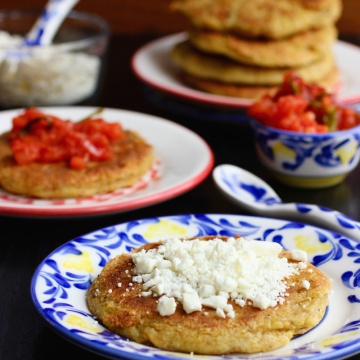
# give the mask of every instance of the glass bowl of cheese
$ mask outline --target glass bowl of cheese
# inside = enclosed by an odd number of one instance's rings
[[[42,46],[24,46],[24,37],[34,24],[40,15],[40,11],[26,10],[0,10],[0,108],[9,108],[37,106],[88,104],[99,94],[104,58],[106,53],[109,35],[109,27],[107,22],[102,18],[94,14],[75,11],[71,11],[60,27],[50,45]]]

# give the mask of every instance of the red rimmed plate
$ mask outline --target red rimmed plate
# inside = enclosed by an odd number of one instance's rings
[[[214,158],[212,151],[206,142],[198,135],[186,127],[162,118],[130,111],[106,108],[101,115],[105,120],[111,122],[120,122],[124,128],[137,131],[154,147],[154,151],[158,161],[150,171],[134,186],[109,193],[80,199],[45,200],[19,196],[0,190],[0,214],[9,215],[51,217],[95,215],[127,211],[161,202],[182,194],[190,190],[202,182],[213,168]],[[45,107],[40,109],[57,116],[75,121],[82,118],[95,111],[94,107],[80,107]],[[0,111],[0,133],[10,130],[12,118],[23,109]]]

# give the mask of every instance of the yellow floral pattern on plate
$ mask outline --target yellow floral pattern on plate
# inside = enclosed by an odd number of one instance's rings
[[[73,314],[66,316],[66,322],[69,324],[74,326],[74,327],[93,332],[98,333],[102,331],[95,326],[89,323],[85,320],[79,316]]]
[[[84,251],[80,255],[76,255],[72,254],[66,255],[64,261],[62,262],[62,266],[67,269],[83,270],[87,272],[92,273],[94,270],[90,255],[88,252]]]
[[[294,237],[294,242],[297,248],[303,250],[308,253],[311,254],[319,253],[328,251],[332,248],[330,243],[321,243],[318,239],[315,243],[314,241],[314,237],[313,237],[306,235],[299,235]]]
[[[320,342],[321,346],[331,346],[337,344],[338,344],[354,337],[354,336],[358,336],[359,332],[357,331],[352,331],[354,332],[344,333],[338,334],[325,339],[322,341]]]
[[[149,225],[147,229],[144,233],[144,235],[148,240],[155,239],[162,239],[165,237],[177,237],[186,236],[187,232],[186,228],[179,226],[179,224],[168,221],[168,220],[163,219],[158,222],[159,223]]]

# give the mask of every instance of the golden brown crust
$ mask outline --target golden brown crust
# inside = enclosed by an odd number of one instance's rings
[[[137,342],[172,351],[193,352],[203,354],[222,354],[238,352],[250,353],[271,350],[287,344],[292,337],[304,333],[319,323],[323,316],[328,302],[328,293],[331,287],[331,281],[319,270],[308,262],[308,267],[299,274],[291,277],[288,281],[294,284],[288,290],[289,295],[284,304],[262,310],[248,304],[242,307],[230,302],[233,306],[236,314],[234,319],[217,317],[214,309],[206,308],[206,311],[199,311],[188,314],[179,305],[172,316],[162,316],[158,314],[156,298],[151,296],[145,297],[141,295],[141,284],[135,283],[130,286],[134,265],[129,254],[123,254],[111,260],[103,269],[101,273],[93,282],[87,294],[87,304],[92,314],[106,327],[111,331]],[[146,250],[157,247],[160,243],[151,243],[142,247]],[[310,289],[306,290],[301,283],[305,279],[310,282]],[[288,252],[283,252],[283,256],[289,257]],[[209,239],[214,237],[205,237]]]
[[[305,66],[318,61],[330,52],[334,41],[337,37],[337,31],[334,25],[299,33],[287,38],[279,40],[251,39],[240,37],[231,33],[225,33],[193,28],[189,30],[189,40],[192,45],[200,50],[210,54],[216,54],[225,56],[235,61],[245,64],[266,67],[294,67]]]
[[[173,0],[171,4],[171,8],[182,13],[188,18],[191,25],[201,28],[210,29],[222,32],[233,32],[243,36],[253,37],[264,37],[274,39],[281,39],[299,32],[330,25],[336,22],[340,17],[342,10],[342,4],[341,0],[253,0],[177,0]]]
[[[231,84],[211,80],[203,79],[187,74],[183,74],[184,81],[190,86],[199,90],[212,94],[254,100],[260,99],[264,94],[274,94],[278,90],[279,86],[251,86]],[[334,67],[332,70],[316,83],[323,87],[330,92],[336,92],[339,83],[340,75],[338,69]]]
[[[285,74],[290,68],[268,68],[245,65],[227,58],[214,55],[206,54],[195,49],[190,44],[188,39],[175,45],[171,54],[172,58],[176,65],[186,73],[204,79],[218,81],[231,84],[271,86],[277,86],[281,84]],[[334,66],[334,59],[330,50],[321,60],[306,66],[291,68],[291,70],[295,72],[307,82],[313,82],[321,80]]]
[[[115,156],[112,160],[97,162],[89,162],[83,170],[70,169],[65,162],[46,164],[34,163],[29,165],[19,166],[14,161],[8,140],[8,132],[0,136],[0,186],[12,193],[28,196],[48,199],[85,197],[112,191],[134,184],[152,167],[154,160],[153,149],[143,138],[133,131],[125,131],[125,139],[119,140],[110,146]]]

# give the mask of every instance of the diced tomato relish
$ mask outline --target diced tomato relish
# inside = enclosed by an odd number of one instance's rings
[[[360,116],[354,109],[340,106],[336,101],[333,95],[329,93],[322,87],[314,83],[306,83],[303,79],[292,72],[285,73],[282,85],[274,95],[266,94],[259,100],[253,103],[248,109],[247,114],[256,119],[264,125],[284,130],[307,133],[321,133],[348,129],[360,124]]]
[[[102,161],[111,159],[113,155],[110,147],[111,143],[125,137],[124,133],[119,123],[109,123],[100,117],[90,117],[78,122],[73,122],[69,120],[64,120],[53,115],[47,114],[34,107],[26,108],[22,114],[20,114],[12,119],[12,128],[9,134],[10,146],[12,150],[15,161],[18,165],[27,165],[33,163],[51,163],[65,161],[71,169],[83,169],[88,161]]]

